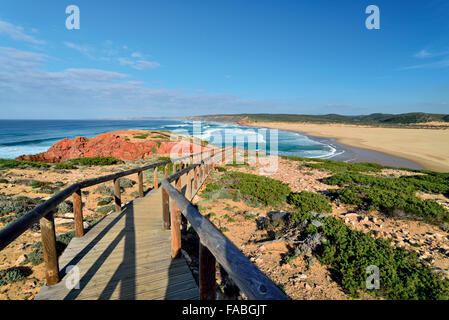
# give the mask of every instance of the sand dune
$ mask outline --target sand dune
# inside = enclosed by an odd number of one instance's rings
[[[449,172],[449,129],[412,129],[386,128],[362,126],[338,124],[285,123],[267,122],[255,123],[248,124],[252,126],[272,128],[302,132],[314,136],[336,138],[337,142],[354,147],[363,148],[410,160],[419,164],[427,169],[442,172]]]

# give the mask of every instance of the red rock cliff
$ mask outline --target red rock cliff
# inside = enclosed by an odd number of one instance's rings
[[[90,139],[83,137],[77,137],[73,140],[65,139],[58,141],[45,152],[34,155],[24,155],[17,158],[17,160],[36,161],[50,163],[57,163],[71,159],[87,157],[103,157],[108,156],[123,160],[135,160],[149,158],[155,155],[168,155],[172,152],[176,152],[182,150],[185,152],[191,151],[199,152],[208,148],[192,144],[187,141],[169,141],[168,135],[161,141],[161,133],[138,130],[125,130],[105,133]],[[149,135],[144,139],[136,138],[136,135]]]

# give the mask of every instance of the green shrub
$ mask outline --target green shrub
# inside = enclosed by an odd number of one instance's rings
[[[224,167],[216,167],[216,170],[219,172],[227,172],[227,169]]]
[[[222,176],[221,180],[221,184],[226,188],[239,191],[239,195],[245,197],[249,200],[259,202],[267,206],[274,206],[286,200],[286,197],[291,191],[288,185],[279,181],[263,176],[237,172],[231,172]]]
[[[28,276],[32,273],[31,269],[27,267],[12,267],[5,270],[0,270],[0,287],[9,284],[20,281],[27,277]]]
[[[136,182],[130,179],[126,178],[120,178],[120,187],[125,189],[128,188],[129,188],[133,187],[136,183]]]
[[[7,179],[0,179],[0,183],[5,184],[9,183]]]
[[[171,160],[170,157],[158,157],[156,163],[169,161]],[[171,163],[168,163],[168,167],[169,175],[173,172],[173,163],[169,162]],[[162,171],[161,172],[165,170],[165,165],[162,165],[158,167],[158,171]]]
[[[149,135],[150,134],[136,134],[138,135],[134,135],[133,138],[138,139],[147,139]]]
[[[101,185],[95,189],[94,188],[94,193],[97,193],[106,196],[113,196],[115,191],[113,187],[107,186],[104,184]]]
[[[33,251],[28,254],[24,264],[31,263],[31,265],[35,266],[40,264],[44,262],[43,255],[43,250],[41,242],[36,242],[32,247]],[[75,235],[74,231],[70,232],[56,236],[56,248],[58,256],[62,254],[62,253]]]
[[[115,211],[115,205],[108,205],[110,206],[105,206],[97,209],[96,211],[97,213],[106,214],[112,211]]]
[[[99,206],[103,206],[107,205],[113,201],[113,197],[107,197],[103,198],[98,198],[97,201],[98,201],[97,205]]]
[[[371,291],[373,294],[391,299],[427,299],[432,300],[449,298],[449,280],[443,278],[431,269],[429,265],[421,261],[415,252],[392,246],[389,240],[373,239],[369,233],[353,230],[342,221],[331,217],[318,218],[323,224],[322,231],[327,241],[321,245],[316,253],[321,262],[332,267],[336,279],[343,289],[352,295],[357,297],[360,290],[367,290],[365,283],[367,277],[366,268],[372,265],[377,266],[380,271],[380,290]]]
[[[71,170],[79,168],[77,167],[72,163],[69,161],[65,162],[57,163],[54,167],[55,169],[62,170]]]
[[[16,197],[11,197],[0,195],[0,222],[4,224],[8,224],[16,220],[43,202],[43,201],[22,196]],[[12,213],[16,213],[13,215],[8,215]]]
[[[37,162],[21,161],[12,160],[4,159],[0,159],[0,169],[11,169],[15,168],[20,169],[43,169],[48,168],[51,166],[49,164]]]
[[[330,203],[324,195],[307,191],[303,191],[299,193],[292,193],[288,195],[287,200],[288,203],[294,205],[297,209],[299,213],[303,214],[312,212],[321,213],[327,213],[332,212],[332,207]]]
[[[63,214],[73,212],[73,203],[70,201],[65,201],[61,203],[57,206],[58,212],[58,213]]]
[[[106,166],[111,165],[122,164],[125,162],[124,161],[117,159],[113,157],[87,157],[85,158],[80,158],[68,160],[67,162],[73,165],[94,166]]]
[[[339,174],[323,179],[323,182],[330,185],[337,185],[343,187],[337,190],[330,190],[330,195],[347,204],[353,204],[365,207],[370,210],[379,210],[387,214],[393,214],[397,209],[409,215],[434,223],[449,222],[449,211],[433,200],[425,200],[421,199],[416,196],[416,191],[435,192],[447,192],[446,188],[449,181],[440,176],[412,176],[397,178],[384,178],[364,175],[359,173],[346,173],[344,174]]]
[[[296,220],[293,216],[288,227],[301,229],[304,239],[312,237],[319,232],[320,244],[314,248],[313,252],[321,263],[327,265],[332,272],[334,280],[349,294],[354,297],[358,297],[361,291],[365,291],[376,296],[394,300],[412,300],[419,299],[426,300],[449,299],[449,279],[445,279],[438,273],[434,271],[428,263],[421,261],[415,252],[394,246],[391,241],[380,238],[374,239],[371,234],[352,229],[341,220],[332,217],[298,213]],[[378,266],[380,273],[380,290],[370,290],[366,288],[366,281],[369,275],[366,270],[370,266]],[[307,222],[313,220],[321,223],[320,229]]]

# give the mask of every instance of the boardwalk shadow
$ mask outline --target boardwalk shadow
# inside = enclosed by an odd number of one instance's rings
[[[135,299],[136,293],[136,259],[135,255],[136,249],[136,242],[134,228],[134,208],[132,202],[124,208],[124,210],[108,225],[82,250],[72,259],[62,271],[64,275],[68,266],[75,265],[89,253],[120,220],[125,219],[125,225],[113,240],[109,244],[85,273],[79,281],[80,287],[79,289],[74,288],[65,296],[64,300],[71,300],[75,299],[81,294],[88,283],[97,275],[99,270],[114,251],[119,243],[124,239],[123,259],[98,297],[98,299],[110,299],[112,294],[120,283],[119,299]]]

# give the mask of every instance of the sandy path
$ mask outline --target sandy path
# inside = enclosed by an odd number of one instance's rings
[[[258,127],[263,127],[302,132],[314,136],[321,137],[336,138],[337,142],[345,145],[372,150],[413,161],[427,169],[442,172],[449,172],[449,129],[410,129],[388,128],[335,124],[288,123],[264,122],[262,123],[252,123],[247,125]]]

